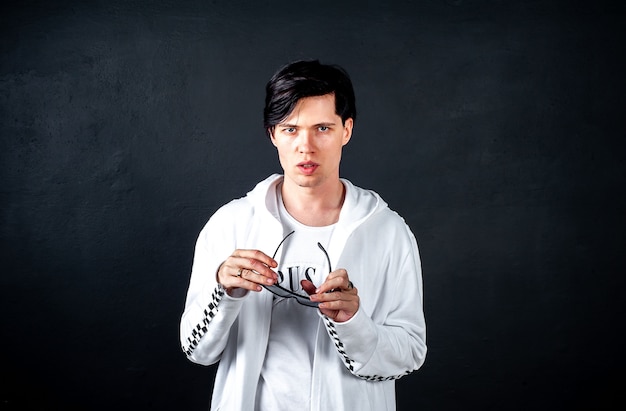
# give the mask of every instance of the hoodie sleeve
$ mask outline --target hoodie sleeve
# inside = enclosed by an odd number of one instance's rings
[[[385,278],[381,283],[370,283],[361,278],[364,283],[362,288],[356,283],[361,299],[361,305],[357,313],[348,322],[338,323],[324,316],[324,322],[328,335],[332,340],[343,363],[352,374],[360,378],[371,381],[383,381],[397,379],[418,369],[424,362],[427,349],[426,344],[425,321],[423,314],[421,264],[415,238],[406,225],[403,238],[407,240],[404,250],[391,258],[384,273],[367,273],[372,277]],[[379,306],[364,307],[367,298],[374,299]],[[399,248],[397,243],[402,240],[397,238],[393,248]]]
[[[232,230],[234,225],[225,224],[224,221],[229,221],[227,213],[221,208],[211,218],[200,233],[196,243],[191,276],[184,311],[181,318],[180,327],[180,340],[182,349],[190,361],[208,366],[219,360],[227,342],[231,328],[236,320],[245,296],[238,298],[230,297],[221,285],[217,283],[216,273],[220,265],[236,248],[235,234]]]

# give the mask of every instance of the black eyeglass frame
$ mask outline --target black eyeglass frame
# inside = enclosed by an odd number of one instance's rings
[[[303,295],[296,293],[281,286],[276,284],[270,286],[261,284],[263,287],[275,295],[285,298],[293,298],[300,304],[305,306],[317,308],[319,306],[319,302],[311,301],[308,295]],[[295,233],[295,231],[290,231],[281,241],[277,247],[272,257],[274,260],[283,243],[286,241],[288,237]],[[318,242],[317,244],[324,254],[326,258],[328,265],[329,269],[329,273],[332,272],[331,264],[329,256],[327,252],[322,245]]]

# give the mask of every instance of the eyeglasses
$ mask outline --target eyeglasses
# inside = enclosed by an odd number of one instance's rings
[[[277,284],[275,284],[270,286],[262,285],[265,289],[280,297],[287,298],[293,298],[302,305],[312,307],[318,307],[319,303],[317,302],[311,301],[308,295],[302,295],[294,292]],[[286,241],[288,237],[292,235],[296,231],[292,231],[283,238],[276,249],[272,257],[274,260],[283,243]],[[324,254],[326,258],[328,264],[329,270],[329,274],[332,270],[329,256],[327,252],[322,245],[318,241],[317,245]]]

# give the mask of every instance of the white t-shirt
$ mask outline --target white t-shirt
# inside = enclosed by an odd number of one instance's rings
[[[316,338],[320,320],[317,308],[302,305],[293,298],[285,298],[274,295],[274,299],[267,351],[258,384],[255,409],[263,411],[308,409],[310,405],[310,395],[312,366],[315,354]],[[330,273],[326,256],[317,243],[327,248],[334,226],[316,227],[305,226],[289,215],[283,205],[279,186],[278,197],[280,216],[285,236],[294,231],[281,245],[282,253],[277,255],[279,278],[279,285],[299,294],[306,295],[300,284],[300,280],[307,279],[319,287]]]

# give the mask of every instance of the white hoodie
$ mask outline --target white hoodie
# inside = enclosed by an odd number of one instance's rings
[[[423,312],[421,266],[415,238],[402,218],[388,208],[386,204],[375,192],[359,188],[342,178],[346,191],[345,200],[327,250],[333,267],[346,269],[359,294],[361,304],[358,311],[348,322],[336,323],[320,313],[312,378],[310,409],[318,411],[337,410],[395,410],[395,380],[419,368],[423,363],[426,355],[425,322]],[[192,362],[207,365],[219,362],[212,398],[211,410],[254,410],[256,389],[264,359],[269,333],[273,295],[269,291],[251,292],[240,298],[230,297],[216,281],[216,272],[220,265],[236,249],[257,249],[271,255],[282,238],[283,232],[276,203],[276,187],[282,180],[282,175],[273,175],[260,183],[244,197],[233,201],[220,208],[210,219],[201,232],[197,241],[189,289],[180,327],[180,337],[183,350]]]

